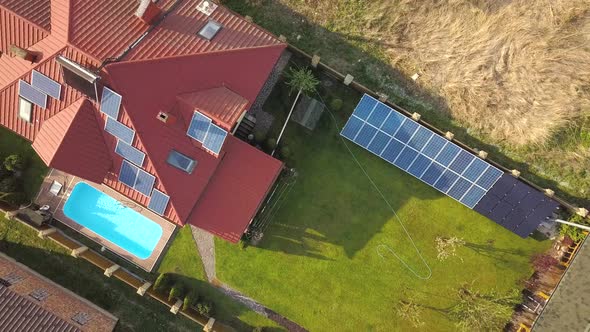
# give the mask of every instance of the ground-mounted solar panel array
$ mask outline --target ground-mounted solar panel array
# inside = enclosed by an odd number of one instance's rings
[[[385,104],[368,95],[364,95],[342,130],[341,135],[381,158],[468,207],[488,217],[499,224],[519,235],[525,237],[531,232],[557,208],[558,204],[527,184],[521,182],[473,154]]]
[[[224,130],[212,122],[211,119],[199,112],[194,112],[187,134],[187,135],[192,138],[203,144],[203,147],[208,150],[217,155],[219,154],[228,133]]]
[[[375,99],[365,94],[340,134],[348,139],[361,146],[369,151],[467,206],[473,208],[491,187],[501,176],[503,172],[453,143]]]

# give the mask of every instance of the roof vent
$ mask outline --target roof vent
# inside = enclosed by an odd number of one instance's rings
[[[15,45],[11,45],[10,48],[10,52],[15,56],[31,62],[32,63],[34,63],[37,59],[37,55],[33,52],[23,48],[21,48]]]
[[[198,10],[204,14],[208,16],[209,16],[217,9],[218,5],[212,2],[213,1],[203,0],[197,7]]]
[[[145,24],[151,24],[161,13],[161,9],[151,0],[140,0],[138,7],[136,11],[135,16],[141,19]]]

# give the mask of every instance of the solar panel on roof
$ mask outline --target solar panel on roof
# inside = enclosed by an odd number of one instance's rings
[[[128,160],[123,160],[119,176],[119,181],[141,193],[149,197],[152,191],[155,181],[155,177],[127,161]]]
[[[148,207],[151,210],[156,213],[160,215],[164,214],[166,209],[169,202],[170,197],[167,195],[156,189],[155,188],[152,192],[152,193]]]
[[[499,170],[460,147],[386,105],[365,94],[342,130],[341,135],[378,156],[467,206],[473,208],[503,173]]]
[[[32,74],[31,85],[36,88],[40,91],[50,96],[55,99],[59,100],[61,95],[61,91],[62,87],[61,84],[44,75],[37,71],[33,70]]]
[[[139,168],[138,168],[127,161],[123,160],[121,168],[119,175],[119,181],[132,188],[134,187],[137,177],[138,171],[139,173]]]
[[[189,128],[187,132],[187,135],[200,142],[203,143],[207,134],[209,127],[211,123],[211,119],[198,112],[194,112]]]
[[[100,109],[101,112],[116,120],[118,119],[120,107],[122,100],[122,96],[107,87],[104,87],[102,94]]]
[[[26,82],[22,80],[19,80],[19,96],[38,106],[42,108],[46,108],[47,104],[47,95],[31,85]]]
[[[128,160],[141,167],[143,164],[145,158],[145,154],[139,150],[132,146],[120,140],[118,140],[115,150],[115,152],[124,158]]]
[[[207,149],[216,154],[219,154],[222,147],[225,139],[227,135],[227,132],[214,124],[211,124],[204,142],[203,141],[203,146]]]
[[[135,135],[135,131],[110,117],[108,117],[105,126],[105,131],[118,138],[124,142],[128,144],[132,144]]]

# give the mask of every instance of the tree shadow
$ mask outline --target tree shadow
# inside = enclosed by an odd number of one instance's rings
[[[480,255],[484,256],[505,264],[509,264],[513,263],[513,259],[507,258],[509,256],[528,257],[526,251],[519,249],[507,249],[499,248],[495,247],[492,241],[487,242],[489,243],[482,244],[467,242],[465,243],[464,247],[469,249]]]

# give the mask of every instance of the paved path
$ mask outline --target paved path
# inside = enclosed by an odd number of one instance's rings
[[[204,268],[207,278],[209,282],[213,281],[216,277],[215,262],[215,252],[214,239],[213,235],[196,227],[191,225],[191,229],[193,237],[197,245],[198,250],[203,263]]]
[[[285,317],[279,314],[237,291],[216,279],[215,264],[215,253],[214,238],[211,234],[191,225],[191,230],[204,266],[205,272],[210,283],[217,285],[221,291],[238,302],[265,317],[269,318],[288,330],[295,332],[307,332],[307,330],[301,326]]]

